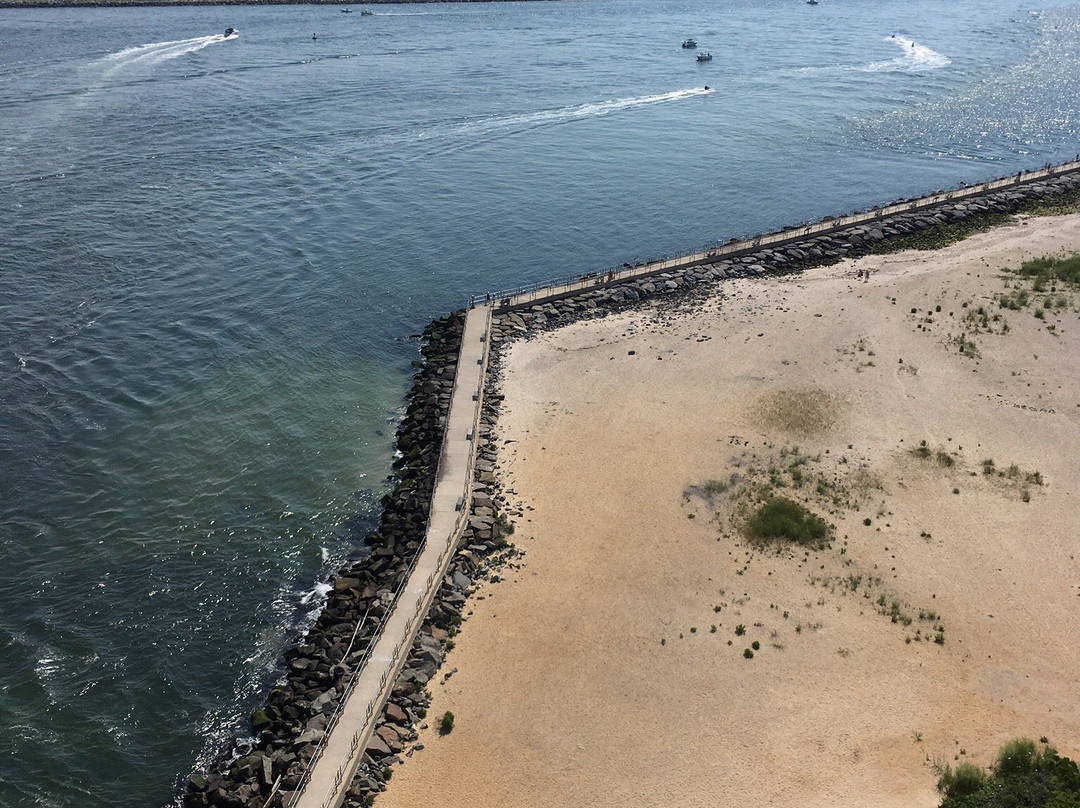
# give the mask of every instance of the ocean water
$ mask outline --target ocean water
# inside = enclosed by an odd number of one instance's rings
[[[820,0],[569,0],[557,3],[376,6],[373,17],[315,6],[112,9],[0,10],[0,660],[0,806],[152,806],[170,803],[178,780],[238,730],[275,676],[278,656],[320,605],[319,583],[358,550],[391,467],[393,433],[423,324],[477,293],[656,256],[1071,158],[1080,150],[1080,6],[1057,0]],[[689,36],[715,58],[701,65],[679,43]]]

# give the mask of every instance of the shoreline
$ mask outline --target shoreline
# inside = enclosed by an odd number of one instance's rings
[[[601,806],[666,801],[692,805],[740,804],[750,798],[769,806],[937,805],[933,768],[948,761],[985,763],[1014,734],[1049,739],[1075,759],[1080,705],[1071,686],[1080,626],[1072,610],[1076,544],[1065,527],[1080,480],[1070,464],[1080,404],[1075,353],[1077,294],[1056,316],[1001,308],[1013,328],[966,332],[982,352],[957,350],[953,329],[1006,292],[997,273],[1044,252],[1080,252],[1080,212],[1062,218],[1019,219],[936,251],[860,256],[782,276],[749,271],[693,296],[661,297],[614,312],[552,304],[503,318],[513,337],[502,346],[505,405],[498,419],[500,484],[511,497],[523,563],[498,587],[483,585],[469,604],[470,622],[449,658],[456,676],[432,689],[432,710],[454,712],[457,728],[444,738],[427,729],[377,805],[497,805],[519,808],[574,801]],[[805,497],[835,525],[832,547],[796,552],[757,548],[733,532],[722,494],[702,495],[730,474],[757,481],[779,473],[786,491],[802,490],[804,473],[831,498]],[[823,401],[807,424],[785,417]]]
[[[238,805],[287,805],[282,797],[297,785],[343,689],[341,682],[361,653],[343,639],[349,633],[359,646],[371,641],[372,631],[357,628],[362,608],[385,611],[395,568],[404,569],[424,532],[424,491],[415,487],[388,495],[380,526],[365,543],[375,547],[372,570],[346,569],[333,581],[334,591],[324,611],[307,635],[284,653],[289,684],[271,691],[266,708],[253,714],[256,747],[235,743],[219,755],[211,773],[195,773],[187,779],[183,805],[196,808],[229,800]],[[1078,193],[1080,176],[1072,174],[981,198],[977,204],[946,206],[931,213],[905,214],[883,220],[881,238],[856,228],[843,239],[831,233],[779,250],[764,249],[740,258],[586,290],[556,301],[501,315],[490,336],[494,347],[578,320],[638,309],[650,298],[672,301],[677,307],[693,304],[733,279],[783,276],[838,262],[846,255],[868,253],[873,245],[911,233],[931,233],[961,225],[998,208],[1013,212],[1040,200]],[[505,547],[504,535],[513,529],[507,517],[519,520],[526,512],[513,504],[513,491],[501,492],[496,472],[499,458],[492,435],[501,394],[493,392],[490,407],[485,396],[481,454],[475,470],[478,495],[465,539],[412,652],[412,662],[398,682],[346,804],[359,806],[385,787],[388,767],[413,751],[427,726],[425,686],[434,680],[467,609],[475,604],[465,597],[485,580],[498,583],[502,570],[519,568],[515,549]],[[404,470],[427,468],[436,463],[440,441],[433,437],[445,418],[446,388],[457,360],[451,337],[423,350],[425,360],[409,394],[410,407],[397,437]],[[450,318],[440,318],[425,332],[446,330]],[[497,357],[489,381],[500,375]]]

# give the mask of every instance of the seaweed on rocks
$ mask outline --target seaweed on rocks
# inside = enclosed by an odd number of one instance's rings
[[[236,738],[219,753],[208,771],[193,772],[184,783],[181,801],[185,808],[287,806],[324,735],[352,675],[363,660],[393,602],[397,590],[424,541],[464,325],[464,312],[459,311],[433,320],[423,332],[421,350],[395,442],[400,454],[394,463],[393,488],[381,499],[382,513],[378,526],[363,539],[371,554],[337,572],[324,607],[303,638],[283,652],[281,679],[250,718],[253,740]]]

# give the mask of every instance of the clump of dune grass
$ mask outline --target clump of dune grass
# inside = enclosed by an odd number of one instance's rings
[[[1080,254],[1076,254],[1067,257],[1061,256],[1046,256],[1025,261],[1018,270],[1018,275],[1033,280],[1033,291],[1041,292],[1058,284],[1065,284],[1073,286],[1080,286]]]
[[[799,503],[783,497],[770,497],[747,519],[744,530],[749,539],[764,543],[789,542],[808,547],[820,547],[828,544],[829,526],[824,520]]]

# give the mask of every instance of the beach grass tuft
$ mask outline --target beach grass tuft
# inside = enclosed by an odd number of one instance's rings
[[[826,543],[829,531],[828,525],[822,518],[811,512],[801,504],[782,497],[771,497],[746,521],[745,531],[749,538],[764,543],[779,541],[786,541],[809,547],[819,547]]]

